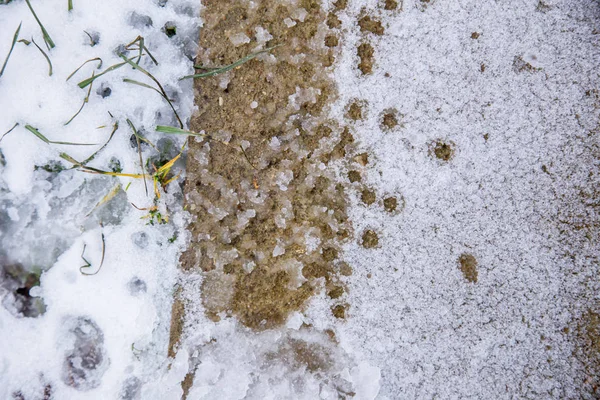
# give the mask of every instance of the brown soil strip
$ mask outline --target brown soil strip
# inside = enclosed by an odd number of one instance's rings
[[[238,1],[205,0],[198,63],[209,68],[230,64],[260,49],[278,45],[270,54],[264,54],[234,70],[222,75],[195,81],[196,100],[199,110],[192,121],[191,130],[211,135],[212,139],[190,139],[185,193],[186,207],[194,219],[189,227],[192,237],[188,250],[180,257],[183,271],[200,271],[204,277],[202,291],[198,295],[208,317],[216,321],[234,315],[246,326],[256,329],[269,329],[283,324],[292,311],[301,310],[312,295],[324,288],[331,298],[333,315],[343,318],[345,288],[338,277],[341,268],[346,274],[349,267],[339,259],[339,244],[351,236],[351,228],[347,219],[344,186],[336,181],[328,165],[333,161],[344,158],[353,141],[350,131],[326,118],[327,105],[334,99],[335,91],[327,72],[334,61],[338,31],[325,24],[328,18],[317,0],[301,0],[297,6],[280,0]],[[173,312],[170,356],[177,344],[182,331],[183,313]]]

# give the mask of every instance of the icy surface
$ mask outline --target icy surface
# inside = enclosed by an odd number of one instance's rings
[[[573,346],[565,332],[597,300],[598,284],[597,212],[586,199],[586,193],[597,199],[598,177],[597,143],[598,35],[600,10],[594,1],[403,1],[396,11],[387,11],[374,1],[349,1],[348,9],[338,14],[345,28],[342,59],[338,61],[336,75],[341,93],[335,108],[339,120],[345,121],[345,107],[356,98],[367,101],[366,118],[353,125],[362,150],[369,153],[369,164],[361,169],[364,182],[376,189],[378,202],[367,207],[356,192],[351,213],[358,239],[366,228],[377,232],[380,244],[374,249],[364,249],[358,240],[346,247],[346,258],[355,271],[350,281],[349,321],[341,328],[348,343],[365,351],[365,357],[381,368],[381,398],[577,398],[591,396],[583,367],[572,355]],[[357,67],[356,47],[367,41],[375,48],[373,74],[363,75]],[[386,32],[381,36],[361,31],[355,22],[366,10],[381,20]],[[457,261],[463,253],[473,254],[479,266],[477,283],[466,280]],[[380,200],[391,194],[405,200],[405,210],[394,215],[385,211]],[[440,140],[455,148],[450,161],[439,160],[433,147]],[[400,123],[390,131],[381,127],[384,110],[395,109]]]
[[[153,85],[151,79],[127,66],[110,72],[95,81],[87,104],[70,124],[64,125],[79,109],[89,88],[79,89],[77,83],[121,61],[115,51],[142,35],[158,66],[145,56],[140,63],[162,83],[184,123],[193,111],[192,81],[178,79],[191,72],[199,23],[199,1],[157,1],[148,0],[87,2],[74,1],[74,9],[68,13],[66,1],[32,0],[32,6],[57,47],[47,50],[39,27],[24,1],[0,2],[0,58],[3,63],[14,33],[22,20],[20,39],[35,40],[51,59],[53,72],[50,77],[45,57],[35,46],[17,43],[0,82],[0,137],[16,123],[20,124],[0,141],[0,319],[0,399],[139,399],[145,384],[168,371],[167,349],[173,287],[177,278],[177,258],[185,239],[180,179],[161,190],[160,210],[171,217],[168,224],[147,225],[147,210],[137,210],[153,206],[152,180],[148,181],[148,196],[141,179],[95,175],[69,168],[73,165],[59,157],[62,152],[77,160],[84,160],[106,143],[116,122],[119,126],[111,141],[88,165],[102,170],[141,174],[136,142],[126,119],[166,157],[177,155],[185,138],[169,137],[153,132],[156,125],[178,126],[172,110],[159,94],[144,87],[123,82],[123,77]],[[51,141],[98,143],[94,146],[49,145],[24,128],[30,124]],[[157,162],[157,151],[143,142],[143,161]],[[87,63],[68,82],[66,78],[86,60],[101,57],[104,65],[97,70],[97,61]],[[176,34],[169,37],[162,28],[176,25]],[[155,172],[150,164],[145,173]],[[109,194],[109,202],[100,201]]]

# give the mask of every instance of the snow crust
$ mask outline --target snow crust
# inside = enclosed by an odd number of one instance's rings
[[[160,2],[147,0],[87,2],[74,1],[74,10],[67,12],[67,1],[33,0],[31,4],[56,45],[51,51],[45,48],[41,31],[24,1],[16,1],[0,6],[0,57],[3,63],[16,28],[22,20],[20,38],[36,41],[52,60],[53,74],[49,77],[47,63],[37,47],[17,43],[0,82],[0,135],[17,125],[0,143],[0,263],[19,265],[27,272],[41,274],[41,283],[29,292],[42,299],[47,311],[35,319],[22,316],[5,287],[6,275],[0,278],[0,388],[0,398],[41,399],[50,392],[54,399],[128,399],[179,398],[176,389],[163,398],[146,395],[145,383],[166,378],[169,362],[166,357],[173,288],[177,279],[177,258],[186,238],[180,179],[162,193],[161,210],[168,206],[169,224],[150,226],[142,217],[149,212],[135,209],[153,206],[152,181],[148,182],[150,192],[147,196],[141,179],[94,175],[71,169],[55,172],[44,171],[60,163],[64,169],[72,165],[59,157],[62,151],[81,162],[107,141],[116,121],[120,125],[113,138],[88,166],[108,171],[117,159],[124,173],[141,173],[136,145],[126,119],[130,119],[142,135],[160,148],[168,147],[165,140],[171,140],[170,155],[177,154],[185,139],[153,132],[156,125],[178,126],[168,105],[155,91],[123,82],[124,77],[151,84],[150,80],[127,65],[95,80],[88,103],[70,125],[64,125],[78,110],[88,90],[77,87],[77,83],[121,61],[115,50],[141,36],[159,64],[155,67],[146,56],[140,63],[164,85],[183,121],[188,121],[193,111],[192,81],[178,79],[191,73],[199,25],[199,2],[173,0]],[[93,147],[46,144],[23,127],[28,123],[50,140],[99,144]],[[90,61],[66,83],[66,78],[84,61],[101,56],[102,68]],[[108,203],[95,207],[115,187],[118,193]],[[170,38],[164,32],[165,25],[176,26],[176,34]],[[149,146],[143,146],[144,161],[153,153]],[[93,47],[86,32],[98,42]],[[81,253],[91,266],[87,269]],[[173,171],[185,165],[180,162]]]
[[[334,107],[338,120],[348,122],[344,109],[355,98],[367,101],[366,118],[354,124],[353,133],[369,156],[369,164],[362,170],[364,184],[376,189],[378,201],[367,207],[355,191],[351,213],[358,239],[346,247],[346,259],[356,272],[350,279],[348,323],[340,327],[348,344],[365,351],[363,356],[381,369],[380,399],[472,398],[586,398],[585,369],[573,355],[573,343],[566,333],[588,307],[598,307],[598,274],[597,212],[585,206],[584,194],[598,187],[597,163],[593,155],[597,144],[598,104],[592,93],[598,88],[598,27],[600,11],[594,1],[432,1],[404,0],[395,11],[384,10],[380,1],[349,1],[347,10],[337,13],[344,27],[343,54],[334,67],[341,96]],[[364,76],[358,69],[357,45],[369,41],[375,49],[373,74]],[[462,252],[476,256],[480,276],[476,284],[465,280],[457,263]],[[386,31],[382,36],[360,31],[355,21],[366,13],[380,19]],[[455,145],[455,154],[448,163],[434,157],[430,145],[438,139]],[[379,200],[391,194],[406,202],[403,212],[388,214]],[[365,229],[373,229],[379,235],[379,245],[373,249],[362,248],[360,238]],[[390,131],[382,128],[383,110],[394,109],[400,123]],[[577,219],[597,228],[585,240],[577,230]]]

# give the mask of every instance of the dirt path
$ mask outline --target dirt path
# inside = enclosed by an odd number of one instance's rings
[[[338,319],[345,316],[344,287],[338,276],[351,274],[351,268],[342,261],[339,244],[351,236],[351,227],[347,220],[344,186],[337,182],[329,165],[343,162],[352,146],[353,138],[348,129],[326,119],[327,104],[333,100],[336,93],[328,74],[334,59],[338,36],[326,23],[327,17],[316,0],[304,0],[297,7],[274,0],[264,0],[251,8],[243,1],[206,1],[198,61],[207,68],[230,64],[258,50],[278,46],[268,54],[264,54],[229,73],[196,82],[196,99],[199,110],[192,122],[192,131],[209,133],[213,140],[191,140],[187,168],[186,196],[187,208],[194,218],[191,225],[192,241],[181,259],[184,271],[202,271],[203,279],[201,300],[208,317],[214,321],[233,316],[249,328],[261,330],[281,325],[292,311],[300,310],[322,284],[331,302],[331,311]],[[174,356],[184,318],[182,303],[177,300],[174,306],[170,355]]]

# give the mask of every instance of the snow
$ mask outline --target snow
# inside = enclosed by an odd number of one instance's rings
[[[598,119],[598,107],[585,92],[598,88],[598,8],[594,2],[550,1],[548,10],[538,11],[536,1],[480,2],[404,1],[402,11],[374,11],[386,29],[382,37],[360,32],[354,21],[366,10],[376,10],[376,1],[349,2],[348,9],[338,15],[346,28],[342,54],[334,72],[341,91],[333,112],[343,122],[345,107],[356,98],[367,101],[367,118],[354,124],[353,134],[369,157],[369,164],[361,170],[365,185],[376,188],[378,200],[390,194],[405,198],[405,210],[393,216],[385,211],[380,203],[367,207],[361,203],[359,191],[354,194],[351,215],[357,233],[373,228],[379,235],[379,247],[365,250],[358,240],[345,247],[345,259],[355,270],[350,282],[350,318],[341,328],[350,347],[363,349],[365,358],[381,369],[379,398],[578,398],[584,392],[578,382],[585,373],[581,364],[572,356],[574,347],[564,332],[597,297],[597,283],[588,286],[579,274],[598,273],[598,251],[590,241],[580,239],[566,216],[586,213],[577,204],[576,187],[597,187],[597,163],[588,151]],[[373,75],[363,76],[357,68],[356,45],[367,40],[376,48]],[[462,253],[473,254],[479,263],[479,281],[473,284],[463,278],[457,260]],[[437,140],[455,143],[456,153],[448,163],[431,155],[431,143]],[[389,132],[381,128],[382,111],[392,108],[404,115],[403,123]],[[514,57],[520,57],[538,71],[519,69]],[[481,33],[477,39],[471,38],[473,32]]]
[[[116,121],[120,126],[111,140],[89,165],[107,171],[112,160],[119,160],[123,172],[140,173],[137,150],[130,144],[132,132],[125,120],[129,118],[146,138],[166,150],[163,135],[153,132],[156,125],[178,126],[168,105],[155,91],[122,82],[125,77],[152,84],[145,76],[126,66],[105,75],[95,82],[88,103],[70,125],[64,125],[79,108],[87,92],[76,84],[91,75],[97,62],[88,63],[66,83],[66,78],[86,60],[101,56],[104,65],[96,73],[120,61],[114,50],[143,34],[145,43],[160,64],[153,66],[147,56],[140,63],[163,84],[184,122],[189,119],[193,110],[192,82],[178,80],[191,72],[199,21],[199,3],[184,1],[170,1],[163,7],[154,1],[140,0],[125,2],[108,0],[100,3],[74,2],[74,10],[68,13],[66,1],[32,1],[32,5],[57,47],[46,50],[40,29],[23,0],[0,6],[0,56],[3,62],[16,27],[23,20],[20,38],[35,39],[52,60],[53,74],[48,76],[48,65],[37,48],[17,43],[0,82],[0,130],[2,134],[18,122],[19,126],[1,140],[0,149],[5,161],[0,168],[0,261],[22,265],[26,272],[42,270],[40,285],[29,293],[42,299],[47,311],[37,318],[25,318],[12,305],[13,295],[6,292],[6,277],[0,278],[0,293],[4,307],[0,307],[0,398],[41,399],[48,390],[54,398],[73,399],[139,398],[140,385],[167,372],[168,362],[166,358],[173,287],[177,279],[177,257],[186,240],[179,183],[171,183],[162,195],[161,209],[168,205],[171,221],[168,225],[146,226],[145,211],[135,210],[129,202],[143,209],[152,205],[152,185],[148,197],[141,179],[94,175],[75,170],[48,172],[36,167],[59,161],[65,169],[72,166],[60,158],[61,151],[78,160],[84,160],[101,146],[48,145],[23,127],[29,123],[50,140],[105,144]],[[106,204],[94,207],[119,182],[122,189]],[[177,34],[169,39],[160,29],[168,22],[177,26]],[[173,136],[173,148],[179,149],[185,139]],[[100,39],[93,48],[85,31]],[[103,97],[96,90],[109,87],[111,96]],[[82,249],[91,266],[83,269]],[[145,161],[151,152],[145,149]]]
[[[32,0],[32,5],[57,46],[48,52],[53,64],[53,76],[37,48],[18,43],[0,81],[0,135],[19,123],[0,143],[0,263],[22,265],[27,273],[41,273],[40,284],[28,292],[45,303],[45,313],[35,318],[24,317],[4,276],[0,280],[0,398],[42,399],[49,386],[55,399],[181,399],[183,381],[190,369],[197,371],[188,399],[337,399],[340,391],[355,391],[354,399],[487,398],[582,398],[583,364],[573,356],[574,344],[563,331],[599,299],[597,231],[586,237],[585,224],[598,219],[580,194],[598,187],[597,161],[592,153],[598,121],[598,35],[600,11],[593,0],[513,0],[501,2],[404,0],[402,10],[386,11],[377,0],[353,0],[338,16],[343,24],[341,51],[332,70],[339,91],[329,117],[350,126],[360,152],[368,152],[368,164],[335,165],[342,181],[350,168],[361,171],[362,183],[376,191],[377,202],[366,207],[358,190],[349,194],[355,240],[345,245],[343,256],[354,272],[343,278],[348,287],[346,320],[336,320],[324,293],[314,295],[305,313],[293,313],[283,328],[254,333],[229,317],[215,324],[200,313],[187,319],[182,343],[174,359],[167,358],[172,301],[178,280],[186,279],[182,297],[188,303],[198,302],[201,284],[200,274],[178,272],[178,258],[188,239],[179,178],[161,194],[160,209],[171,217],[168,224],[147,225],[145,209],[153,204],[152,184],[149,197],[140,179],[94,175],[76,170],[49,173],[41,168],[57,161],[70,168],[60,152],[82,161],[100,147],[46,144],[23,127],[30,124],[51,140],[105,144],[116,121],[120,128],[89,166],[106,170],[117,159],[125,173],[140,173],[139,159],[126,118],[154,144],[165,136],[153,131],[156,125],[178,126],[169,105],[155,92],[122,81],[124,77],[152,83],[127,65],[96,80],[89,102],[71,124],[64,125],[80,106],[87,92],[76,85],[94,72],[95,63],[88,63],[67,83],[65,78],[86,60],[102,56],[102,70],[121,61],[114,50],[142,35],[159,65],[145,57],[140,63],[161,81],[185,124],[194,110],[192,81],[178,79],[192,71],[201,2],[188,0],[75,2],[70,14],[62,0]],[[40,30],[23,0],[0,6],[0,63],[21,20],[21,38],[33,38],[45,50]],[[356,46],[366,41],[375,47],[373,74],[364,76],[357,67]],[[386,32],[382,36],[361,32],[355,21],[366,12],[381,20]],[[478,266],[477,282],[465,280],[457,260],[465,253],[475,256]],[[290,363],[296,350],[316,353],[318,374],[307,372],[307,365]],[[314,89],[297,88],[287,107],[299,109],[302,102],[317,102]],[[352,122],[345,116],[348,105],[358,99],[363,105],[364,120]],[[439,140],[452,146],[455,154],[447,161],[436,158],[432,149]],[[366,229],[378,233],[379,245],[364,249],[360,239]],[[381,127],[383,115],[393,109],[401,123],[389,130]],[[309,230],[304,237],[308,253],[318,249],[319,235]],[[396,212],[387,212],[381,200],[394,195],[400,203]],[[305,20],[305,9],[283,21],[289,28]],[[276,178],[284,191],[294,174],[290,169]],[[292,217],[291,204],[275,220],[279,227]],[[118,183],[122,188],[111,201],[95,207]],[[263,44],[272,37],[265,28],[256,27],[257,40]],[[208,143],[205,152],[194,154],[199,165],[208,165]],[[235,46],[251,41],[244,33],[229,38]],[[246,225],[257,214],[250,209],[236,223]],[[169,136],[176,155],[185,138]],[[171,39],[161,29],[167,24],[178,28]],[[272,137],[269,145],[276,150],[285,138]],[[92,48],[84,30],[100,39]],[[265,201],[250,185],[256,205]],[[222,255],[223,262],[237,258],[234,252]],[[208,211],[225,218],[226,212],[217,208]],[[272,253],[279,256],[286,250],[277,245]],[[325,332],[335,330],[335,343]],[[255,264],[243,265],[249,273]]]

